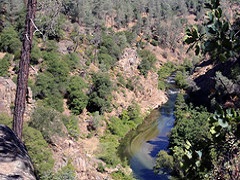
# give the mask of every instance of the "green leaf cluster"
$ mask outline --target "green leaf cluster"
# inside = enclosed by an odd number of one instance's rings
[[[72,113],[76,114],[80,114],[87,105],[88,103],[88,97],[84,91],[87,87],[86,83],[85,82],[81,77],[77,76],[72,76],[71,78],[70,76],[69,84],[67,89],[68,97],[68,103],[70,110],[71,108]]]
[[[8,76],[8,72],[10,65],[10,64],[12,57],[10,54],[5,54],[5,56],[1,59],[0,60],[0,76]]]
[[[220,0],[211,0],[211,2],[205,3],[205,7],[210,10],[206,13],[206,21],[200,26],[195,25],[186,29],[186,34],[184,38],[184,42],[190,45],[188,49],[194,48],[196,55],[202,54],[204,55],[209,54],[213,60],[220,61],[220,62],[225,61],[233,57],[238,57],[240,39],[238,35],[238,30],[234,27],[236,27],[237,21],[232,24],[226,17],[223,13],[222,7],[220,5]]]
[[[0,50],[6,52],[14,54],[19,53],[21,48],[21,41],[20,41],[18,32],[15,30],[13,26],[6,26],[2,31],[0,35]]]
[[[113,85],[108,74],[104,73],[96,73],[98,74],[93,74],[92,81],[93,79],[92,91],[89,95],[89,99],[87,107],[87,109],[91,112],[99,111],[101,113],[106,112],[110,112],[111,110],[111,103],[112,97],[111,93],[113,89]]]
[[[155,64],[157,60],[155,55],[153,54],[148,50],[139,50],[138,52],[138,56],[139,55],[141,59],[141,63],[139,64],[138,68],[141,74],[145,76],[146,77],[147,77],[148,71],[149,71],[155,68]]]

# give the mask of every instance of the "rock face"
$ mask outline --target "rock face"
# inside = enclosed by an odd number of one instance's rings
[[[35,180],[36,178],[34,174],[34,170],[30,158],[24,145],[16,136],[12,130],[6,126],[0,124],[0,179],[3,180]]]
[[[158,89],[158,74],[155,72],[149,72],[147,77],[145,78],[139,74],[139,70],[137,68],[140,62],[140,59],[138,58],[136,49],[130,48],[126,48],[121,58],[118,62],[117,66],[115,70],[124,76],[125,80],[129,82],[132,86],[132,90],[126,89],[120,90],[113,93],[115,103],[120,105],[117,112],[121,113],[122,109],[125,109],[134,102],[136,102],[140,105],[142,112],[146,112],[149,110],[154,109],[161,105],[167,101],[167,97],[165,93],[162,91]]]
[[[11,116],[13,108],[13,107],[15,99],[16,88],[16,84],[9,78],[0,77],[0,112],[4,112]],[[24,116],[25,116],[25,120],[29,118],[33,108],[34,108],[34,101],[32,98],[32,92],[30,88],[28,88],[27,100],[26,104],[26,108]]]
[[[16,90],[16,86],[14,82],[10,79],[5,78],[1,77],[0,78],[0,112],[4,112],[10,114],[11,114],[11,106],[13,105],[15,97]]]

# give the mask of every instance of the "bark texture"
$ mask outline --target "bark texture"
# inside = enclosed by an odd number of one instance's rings
[[[33,20],[34,22],[35,17],[37,2],[36,0],[28,0],[27,9],[27,11],[25,23],[25,28],[23,41],[22,46],[21,55],[21,59],[19,63],[19,71],[17,81],[17,86],[15,104],[14,110],[13,125],[13,129],[17,136],[21,139],[22,137],[23,120],[25,108],[26,100],[27,89],[29,70],[30,58],[30,54],[32,46],[32,40],[34,29]]]

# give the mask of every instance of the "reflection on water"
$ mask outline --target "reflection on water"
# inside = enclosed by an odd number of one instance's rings
[[[119,153],[121,158],[127,157],[128,159],[135,178],[141,180],[167,180],[168,176],[164,174],[154,174],[153,169],[155,163],[155,159],[157,154],[160,150],[167,150],[169,142],[168,135],[170,131],[174,124],[175,119],[173,114],[175,101],[177,96],[176,90],[172,89],[169,93],[169,98],[168,102],[159,109],[153,111],[136,130],[131,132],[123,139],[119,148]]]

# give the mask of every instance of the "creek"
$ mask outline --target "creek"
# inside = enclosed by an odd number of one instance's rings
[[[159,108],[152,111],[145,119],[142,124],[139,125],[136,130],[129,132],[126,136],[121,142],[119,149],[119,154],[122,159],[127,159],[133,172],[134,178],[141,180],[165,180],[169,179],[169,175],[165,174],[154,174],[153,168],[155,164],[156,156],[160,150],[167,150],[169,142],[168,134],[169,134],[174,124],[175,119],[174,114],[174,108],[178,90],[175,86],[174,77],[170,76],[167,81],[169,85],[168,96],[168,101]]]

